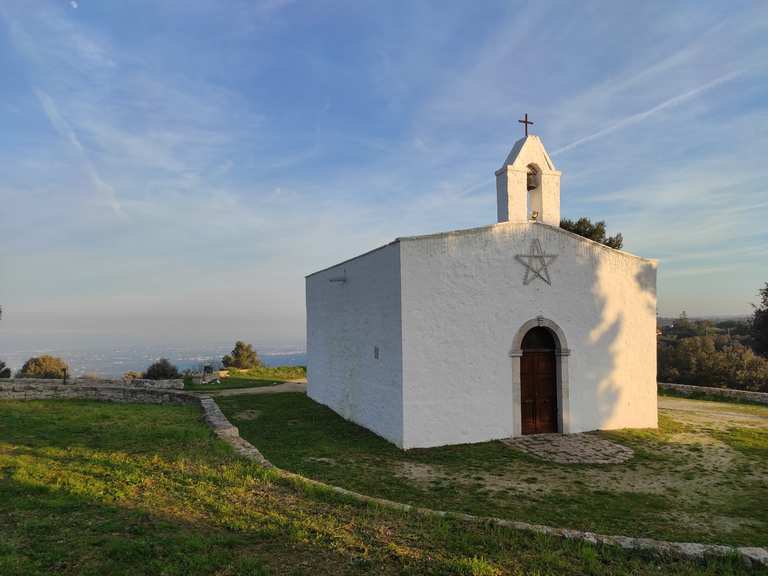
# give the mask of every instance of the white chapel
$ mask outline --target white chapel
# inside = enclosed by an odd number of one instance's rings
[[[404,449],[486,441],[527,434],[570,433],[602,429],[657,427],[656,354],[656,262],[604,246],[560,228],[560,176],[538,136],[529,135],[517,141],[496,175],[498,224],[400,239],[306,277],[308,396]]]

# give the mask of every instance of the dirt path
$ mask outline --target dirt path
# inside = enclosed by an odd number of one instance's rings
[[[722,427],[727,425],[755,427],[768,427],[768,407],[746,404],[740,404],[661,396],[658,400],[659,410],[677,419],[688,422],[706,422],[709,426]]]
[[[242,395],[265,394],[270,394],[294,392],[300,392],[305,393],[307,384],[306,380],[297,380],[295,381],[290,381],[275,385],[249,388],[229,389],[206,392],[204,393],[214,396],[231,396]]]

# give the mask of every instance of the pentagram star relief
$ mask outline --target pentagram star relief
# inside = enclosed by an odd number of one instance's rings
[[[530,246],[530,254],[520,254],[516,255],[516,259],[527,268],[523,282],[526,286],[538,277],[547,284],[551,286],[551,280],[549,274],[548,267],[557,257],[557,255],[545,254],[542,249],[539,239],[532,239]]]

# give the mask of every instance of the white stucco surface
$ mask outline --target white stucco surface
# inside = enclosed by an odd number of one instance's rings
[[[618,251],[560,229],[560,177],[539,139],[531,136],[516,143],[497,175],[497,199],[500,224],[480,228],[406,238],[307,277],[308,391],[309,396],[404,448],[487,441],[520,434],[520,341],[532,326],[546,326],[557,338],[557,429],[563,433],[631,427],[657,427],[656,378],[656,262]],[[526,176],[533,164],[541,178],[536,200],[541,216],[536,223],[529,218]],[[523,262],[537,249],[546,256],[547,268],[533,275]]]
[[[318,402],[328,406],[344,417],[366,427],[397,445],[402,445],[403,427],[400,264],[400,247],[394,243],[306,278],[308,395]],[[379,359],[374,358],[377,347]]]
[[[564,402],[558,415],[562,432],[656,426],[656,393],[655,308],[656,262],[613,250],[551,226],[527,223],[502,223],[491,227],[418,238],[401,239],[403,343],[404,448],[483,441],[520,434],[519,379],[519,360],[511,356],[516,334],[526,322],[541,317],[557,324],[566,339],[570,354],[559,361],[567,361],[566,389],[558,391]],[[538,239],[545,253],[558,256],[549,266],[551,286],[538,278],[524,286],[525,266],[515,259],[516,254],[527,254],[532,239]]]

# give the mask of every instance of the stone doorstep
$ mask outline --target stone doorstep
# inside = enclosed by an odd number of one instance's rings
[[[302,476],[276,467],[265,458],[256,447],[240,436],[237,427],[231,424],[211,396],[191,394],[169,390],[122,388],[123,394],[118,401],[147,400],[152,396],[155,401],[195,403],[201,407],[206,422],[217,436],[232,446],[237,453],[256,462],[263,467],[275,468],[282,476],[323,488],[361,502],[375,504],[387,509],[418,513],[425,516],[455,518],[469,522],[495,525],[599,544],[617,546],[630,550],[645,550],[662,554],[669,554],[694,559],[702,559],[708,556],[722,556],[737,554],[746,564],[768,566],[768,550],[761,547],[737,547],[709,544],[672,542],[643,538],[605,535],[569,529],[532,524],[492,517],[484,517],[417,507],[389,500],[364,495]],[[0,385],[0,399],[11,398],[20,392]],[[68,392],[88,392],[88,387],[66,385]],[[29,393],[42,391],[27,388],[24,392],[24,399],[32,399]],[[95,399],[86,393],[81,396],[87,399]],[[103,391],[106,387],[97,387]],[[144,392],[140,396],[135,392]]]
[[[556,434],[520,436],[501,440],[508,446],[545,460],[567,464],[617,464],[625,462],[634,456],[634,450],[588,433],[567,435]]]

